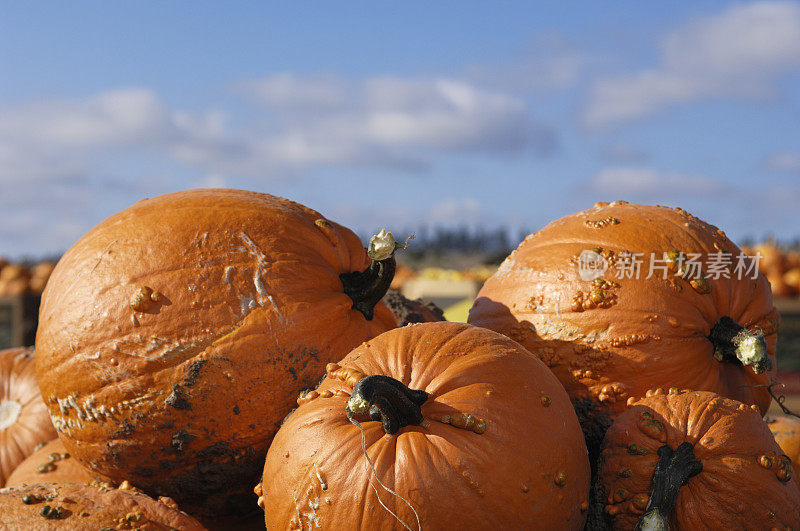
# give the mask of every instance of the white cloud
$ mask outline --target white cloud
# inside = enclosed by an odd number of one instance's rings
[[[718,15],[686,24],[669,34],[662,42],[660,64],[654,68],[623,76],[598,80],[593,88],[590,101],[583,115],[584,124],[591,127],[599,127],[648,115],[674,104],[690,102],[709,97],[730,97],[744,99],[760,99],[774,95],[777,77],[800,67],[800,3],[781,1],[765,1],[732,7]]]
[[[262,130],[263,135],[252,147],[254,160],[295,166],[314,165],[372,165],[405,168],[415,168],[430,162],[437,154],[448,153],[518,151],[529,147],[547,154],[556,146],[553,129],[531,122],[524,100],[498,92],[486,90],[459,79],[437,78],[411,79],[392,77],[376,77],[355,82],[327,76],[323,79],[276,75],[268,78],[237,83],[237,90],[264,106],[271,120]]]
[[[105,92],[82,101],[39,102],[0,110],[0,182],[57,180],[99,169],[92,162],[102,158],[109,149],[131,149],[164,152],[179,160],[192,161],[192,154],[198,152],[218,152],[226,147],[226,133],[222,127],[222,118],[218,111],[192,116],[168,109],[151,90],[132,88]]]
[[[639,197],[660,197],[678,194],[684,195],[689,192],[697,194],[714,192],[724,189],[724,185],[708,177],[701,175],[676,172],[665,172],[649,167],[618,166],[604,168],[589,182],[589,189],[607,194],[628,195]]]
[[[270,107],[289,108],[298,110],[340,107],[346,103],[347,85],[342,79],[334,75],[319,75],[304,79],[288,73],[283,73],[260,79],[243,81],[234,85],[234,91]]]
[[[108,160],[120,160],[122,152],[135,157],[152,153],[207,174],[253,177],[273,177],[308,167],[367,166],[419,171],[444,154],[480,152],[502,154],[531,148],[545,154],[556,146],[553,129],[533,123],[523,100],[497,92],[484,90],[458,79],[433,78],[429,79],[373,78],[352,82],[331,75],[303,78],[283,74],[236,84],[236,90],[258,104],[233,120],[226,112],[215,109],[190,114],[170,107],[152,91],[144,88],[129,88],[104,92],[83,100],[37,102],[0,109],[0,182],[20,180],[56,180],[77,175],[102,173]]]
[[[775,153],[768,157],[767,158],[764,165],[768,170],[775,171],[784,171],[793,172],[800,171],[800,154],[792,151],[785,151],[783,152]]]
[[[641,163],[647,161],[650,157],[648,153],[643,150],[626,144],[618,143],[613,143],[602,146],[600,154],[602,159],[610,163],[621,164]]]
[[[587,53],[575,50],[562,36],[555,32],[550,32],[538,36],[515,57],[506,63],[488,65],[478,64],[470,66],[466,71],[467,78],[473,80],[482,86],[500,90],[523,93],[561,90],[573,86],[578,82],[581,75],[596,58]]]

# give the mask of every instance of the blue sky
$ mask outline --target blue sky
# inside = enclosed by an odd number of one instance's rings
[[[187,188],[211,186],[245,188],[285,196],[310,206],[362,233],[386,226],[400,232],[426,224],[506,225],[534,230],[563,215],[614,199],[681,206],[723,228],[736,239],[774,234],[786,240],[800,235],[794,218],[800,188],[800,2],[539,2],[339,3],[308,2],[285,6],[240,2],[0,2],[0,256],[42,255],[63,250],[102,219],[142,198]]]

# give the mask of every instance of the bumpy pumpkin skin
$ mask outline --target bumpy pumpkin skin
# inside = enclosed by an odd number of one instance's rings
[[[199,531],[205,529],[198,521],[178,509],[174,501],[164,498],[156,501],[136,489],[114,489],[101,484],[89,485],[66,483],[48,483],[4,489],[0,490],[0,527],[7,529],[43,530],[62,529],[94,531],[101,529],[138,529],[150,531],[167,531],[177,529],[184,531]],[[42,513],[44,506],[62,510],[59,517],[50,512],[50,517],[45,517]],[[28,503],[23,502],[23,496],[28,496]]]
[[[783,451],[792,461],[792,465],[796,476],[800,483],[800,421],[797,417],[786,415],[769,415],[765,420],[776,441]]]
[[[603,445],[599,480],[602,486],[606,514],[613,515],[613,529],[633,529],[645,509],[653,488],[652,477],[658,459],[657,451],[664,443],[675,450],[681,443],[688,442],[694,445],[694,455],[702,464],[702,471],[681,487],[669,521],[671,529],[705,529],[711,526],[716,529],[783,529],[800,523],[800,490],[789,465],[782,469],[779,457],[783,454],[756,408],[709,392],[673,391],[668,394],[659,389],[655,394],[640,400],[617,418],[607,433]],[[767,454],[771,459],[772,468],[763,467],[760,460]],[[782,481],[779,476],[789,473],[789,481]]]
[[[60,260],[43,294],[37,340],[39,382],[54,424],[69,452],[91,469],[118,481],[125,479],[149,492],[200,505],[212,515],[249,508],[251,492],[270,440],[283,417],[291,410],[298,392],[317,383],[327,362],[337,360],[358,344],[396,325],[391,313],[379,302],[372,320],[352,308],[353,302],[344,292],[339,274],[364,270],[370,262],[357,235],[312,210],[282,198],[237,190],[192,190],[144,200],[102,222],[79,240]]]
[[[57,434],[50,420],[48,411],[41,397],[36,378],[33,348],[14,348],[0,351],[0,486],[5,485],[6,480],[16,467],[32,453],[37,445],[55,438]]]
[[[366,447],[381,481],[409,501],[418,513],[421,529],[583,529],[590,476],[587,453],[574,411],[562,386],[537,358],[501,334],[459,323],[438,322],[409,325],[386,333],[354,349],[342,362],[332,365],[320,386],[297,400],[300,406],[287,418],[269,448],[260,493],[268,529],[306,528],[339,529],[403,529],[402,525],[381,506],[369,482],[371,473],[362,450],[360,430],[349,421],[344,409],[353,390],[353,381],[345,382],[335,374],[391,376],[412,389],[424,390],[430,395],[422,406],[423,424],[403,427],[396,435],[386,435],[380,422],[363,420]],[[384,504],[412,529],[418,529],[417,519],[407,505],[384,490],[372,479]],[[454,417],[463,412],[486,421],[485,432],[479,433],[441,422],[444,415]]]
[[[50,441],[37,450],[16,467],[6,481],[6,487],[17,487],[23,485],[31,485],[41,483],[80,483],[89,484],[96,481],[110,483],[109,478],[88,470],[69,454],[60,439]]]
[[[643,397],[647,389],[677,387],[712,391],[757,406],[766,414],[771,398],[764,387],[775,373],[775,351],[778,321],[767,280],[762,276],[741,279],[708,278],[706,284],[688,282],[669,269],[666,280],[659,269],[647,280],[651,252],[660,260],[665,252],[702,253],[702,264],[709,253],[731,253],[735,265],[739,250],[722,231],[679,209],[657,206],[636,205],[620,202],[596,204],[594,208],[562,218],[526,238],[482,287],[467,322],[503,333],[540,355],[576,402],[589,401],[596,411],[613,417],[625,409],[628,399]],[[772,370],[759,374],[739,363],[719,362],[713,357],[714,348],[708,337],[713,326],[727,315],[744,328],[764,333]],[[580,278],[576,260],[582,251],[597,249],[611,263],[601,280],[585,281]],[[621,252],[644,253],[640,279],[617,278],[616,258]]]

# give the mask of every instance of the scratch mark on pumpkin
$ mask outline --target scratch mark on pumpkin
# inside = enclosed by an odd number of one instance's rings
[[[223,279],[225,282],[227,286],[228,290],[232,289],[231,288],[231,282],[230,284],[232,274],[235,270],[234,266],[228,265],[224,270]]]
[[[73,280],[66,289],[62,292],[60,296],[53,305],[53,308],[48,315],[48,318],[51,318],[54,312],[58,309],[63,298],[71,291],[74,286],[83,275],[85,271],[81,271]],[[100,254],[96,262],[87,273],[90,274],[94,271],[101,262],[104,256],[115,242],[119,240],[112,240]]]
[[[272,296],[268,295],[267,297],[271,304],[274,310],[278,317],[279,321],[283,324],[285,324],[285,320],[284,317],[279,310]]]

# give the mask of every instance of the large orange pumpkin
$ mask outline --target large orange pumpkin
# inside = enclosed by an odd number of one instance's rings
[[[56,432],[51,423],[47,409],[41,398],[36,378],[33,348],[14,348],[0,351],[0,486],[4,485],[9,475],[23,460],[34,452],[35,447],[56,437]]]
[[[109,483],[109,479],[101,475],[88,470],[69,454],[60,439],[55,439],[44,444],[18,465],[8,477],[6,483],[6,487],[17,487],[25,484],[30,485],[41,483],[82,483],[89,484],[96,481]]]
[[[783,452],[791,459],[795,474],[800,483],[800,418],[788,415],[769,415],[765,420],[776,441]]]
[[[269,442],[300,391],[316,384],[327,362],[338,360],[357,344],[395,326],[394,317],[380,301],[391,281],[396,244],[386,232],[373,241],[372,263],[355,233],[296,203],[265,194],[235,190],[193,190],[144,200],[100,223],[67,251],[53,272],[43,295],[37,339],[37,368],[41,389],[55,426],[69,452],[91,469],[118,481],[125,479],[153,494],[189,501],[214,514],[250,508],[250,495]]]
[[[157,501],[132,488],[115,489],[99,483],[91,485],[67,483],[46,483],[4,489],[0,490],[0,528],[7,529],[41,530],[68,529],[72,531],[123,530],[135,530],[165,531],[179,529],[183,531],[200,531],[205,528],[196,520],[178,509],[174,501],[168,498],[162,498]]]
[[[298,399],[299,406],[285,421],[268,451],[262,482],[257,489],[268,529],[306,528],[345,529],[443,529],[581,529],[584,523],[589,482],[588,458],[577,419],[563,387],[537,358],[501,334],[459,323],[438,322],[408,325],[385,333],[353,350],[341,363],[328,365],[327,375],[319,387]],[[349,417],[361,423],[363,435]]]
[[[526,238],[479,291],[468,322],[506,334],[541,356],[565,387],[581,413],[584,426],[596,422],[599,429],[592,436],[597,439],[610,418],[624,410],[629,399],[642,397],[647,389],[658,387],[679,387],[713,391],[759,407],[765,414],[771,398],[766,388],[775,369],[774,358],[778,320],[767,281],[746,258],[737,271],[740,251],[721,231],[680,209],[615,202],[596,204],[594,208],[562,218]]]
[[[757,408],[712,393],[671,390],[668,394],[660,390],[639,401],[618,417],[607,433],[603,445],[599,478],[602,503],[614,529],[633,529],[637,524],[643,529],[792,529],[800,523],[800,490],[788,457],[783,455]]]

